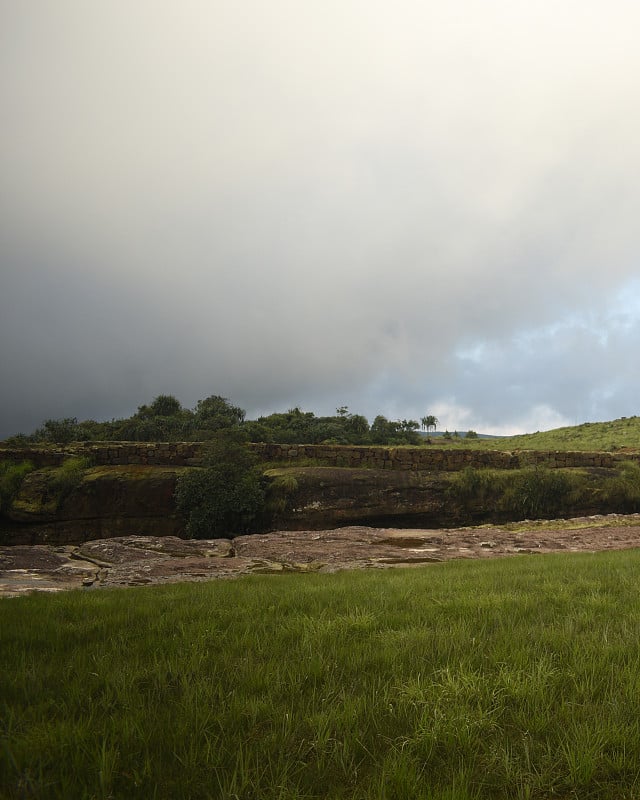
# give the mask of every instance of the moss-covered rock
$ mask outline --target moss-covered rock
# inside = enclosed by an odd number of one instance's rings
[[[277,526],[284,529],[322,529],[349,524],[393,526],[444,524],[455,521],[455,510],[446,501],[447,478],[440,474],[427,472],[326,467],[293,467],[269,470],[266,474],[275,485],[281,484],[287,479],[292,488],[286,494],[286,506],[279,508]]]
[[[175,481],[185,467],[160,467],[140,465],[89,468],[84,471],[74,486],[61,487],[57,468],[46,468],[34,471],[25,478],[0,533],[0,538],[7,543],[16,542],[24,543],[45,542],[60,544],[98,538],[143,533],[151,535],[181,535],[185,525],[176,513],[174,499]]]

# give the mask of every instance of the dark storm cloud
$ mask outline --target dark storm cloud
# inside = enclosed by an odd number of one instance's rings
[[[406,0],[400,4],[340,2],[306,3],[100,2],[0,2],[0,93],[4,126],[0,149],[1,369],[0,436],[33,428],[49,415],[107,418],[131,413],[158,393],[173,393],[187,406],[212,393],[224,394],[253,415],[296,405],[326,413],[345,403],[360,413],[407,417],[433,411],[451,428],[535,429],[578,419],[636,413],[637,382],[630,368],[637,350],[637,211],[639,204],[640,71],[634,37],[640,13],[631,3],[464,2],[455,6]]]

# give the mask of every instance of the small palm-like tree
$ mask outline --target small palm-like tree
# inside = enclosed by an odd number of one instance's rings
[[[432,429],[435,431],[439,422],[436,416],[432,415],[427,415],[421,418],[422,429],[428,432]]]

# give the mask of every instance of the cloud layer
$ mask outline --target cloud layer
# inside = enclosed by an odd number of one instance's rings
[[[0,1],[0,99],[4,114],[0,153],[0,375],[0,436],[33,428],[48,416],[109,417],[129,414],[160,392],[176,394],[187,407],[211,393],[227,395],[251,416],[296,405],[325,414],[346,403],[357,413],[407,417],[437,412],[443,427],[512,432],[637,413],[640,285],[637,279],[640,140],[640,59],[634,38],[640,12],[632,2],[435,2],[273,1],[224,2],[25,0],[19,4]]]

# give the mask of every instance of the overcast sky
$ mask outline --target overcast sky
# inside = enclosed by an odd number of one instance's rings
[[[109,418],[127,416],[160,393],[174,394],[187,407],[215,393],[246,409],[249,418],[295,406],[324,415],[343,405],[372,419],[379,412],[393,419],[437,414],[441,428],[511,434],[640,414],[640,47],[640,4],[618,0],[228,0],[0,0],[0,436],[31,431],[47,417]]]

